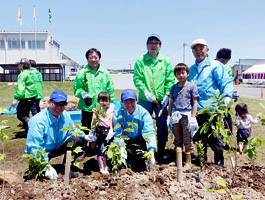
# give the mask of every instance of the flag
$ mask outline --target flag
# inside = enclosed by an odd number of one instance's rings
[[[36,16],[35,9],[35,5],[34,7],[33,14],[33,18],[36,23]]]
[[[51,11],[49,7],[49,23],[51,23],[52,19]]]
[[[18,21],[21,26],[22,24],[22,19],[20,9],[20,5],[18,8]]]

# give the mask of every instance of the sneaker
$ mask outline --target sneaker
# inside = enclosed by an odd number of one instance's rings
[[[78,157],[77,158],[76,160],[80,162],[81,161],[83,161],[86,156],[86,152],[85,151],[82,153],[83,154]]]
[[[77,178],[79,176],[78,173],[76,173],[72,171],[70,173],[71,178]]]

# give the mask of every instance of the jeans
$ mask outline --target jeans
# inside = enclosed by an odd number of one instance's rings
[[[33,116],[40,112],[40,108],[39,103],[40,103],[40,99],[35,99],[33,103],[30,108],[30,110]]]
[[[167,122],[166,124],[168,112],[166,108],[165,108],[160,116],[158,116],[162,108],[161,101],[159,101],[159,108],[156,108],[152,102],[150,102],[143,100],[140,99],[138,103],[140,105],[148,111],[151,116],[152,116],[154,110],[155,113],[157,130],[157,140],[161,142],[167,142],[168,140],[168,131]]]

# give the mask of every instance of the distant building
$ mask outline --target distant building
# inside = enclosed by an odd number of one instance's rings
[[[17,80],[17,77],[20,72],[19,71],[16,63],[22,58],[32,59],[36,61],[37,65],[37,69],[42,73],[44,81],[61,81],[68,78],[71,74],[71,72],[77,72],[82,66],[60,50],[60,44],[59,40],[46,31],[40,32],[22,31],[20,37],[20,32],[14,31],[0,31],[0,82],[13,82]]]

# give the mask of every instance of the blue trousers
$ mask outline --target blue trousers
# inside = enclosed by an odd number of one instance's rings
[[[161,101],[159,101],[159,108],[156,108],[154,104],[151,102],[143,100],[140,99],[138,103],[140,105],[147,110],[150,114],[152,117],[153,112],[155,112],[155,116],[157,129],[157,140],[161,142],[167,142],[168,140],[168,131],[167,122],[166,124],[168,112],[166,108],[165,108],[160,116],[158,116],[162,108]]]

